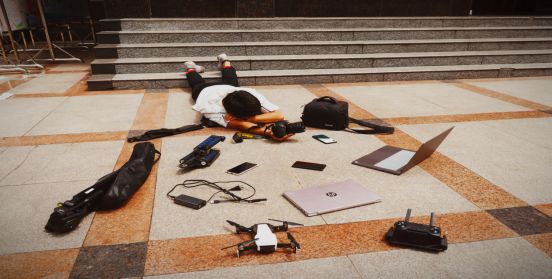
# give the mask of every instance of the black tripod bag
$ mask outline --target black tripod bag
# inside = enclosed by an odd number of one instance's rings
[[[153,166],[157,160],[155,154],[161,154],[155,148],[153,144],[148,142],[144,142],[135,145],[130,159],[118,170],[106,175],[101,178],[93,185],[78,193],[70,200],[58,204],[51,215],[45,227],[48,232],[59,233],[64,233],[75,229],[85,216],[94,211],[112,210],[119,208],[124,205],[143,184],[149,175]]]

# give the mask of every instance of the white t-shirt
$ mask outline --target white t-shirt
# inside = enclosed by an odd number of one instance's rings
[[[223,98],[225,97],[230,93],[240,90],[247,91],[259,100],[261,107],[261,111],[266,112],[271,112],[279,109],[280,108],[270,102],[262,95],[254,89],[250,88],[236,87],[229,85],[213,85],[202,90],[197,99],[195,105],[191,107],[196,111],[202,113],[207,118],[226,128],[229,123],[224,119],[224,115],[227,113],[222,103]]]

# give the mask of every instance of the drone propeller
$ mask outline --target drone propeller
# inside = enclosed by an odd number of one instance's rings
[[[270,219],[270,218],[267,220],[274,221],[283,223],[287,223],[288,225],[299,226],[304,226],[303,224],[295,223],[296,222],[285,221],[274,219]]]
[[[222,250],[234,247],[245,246],[254,242],[259,239],[257,238],[253,239],[247,241],[232,245],[222,248],[220,249]]]
[[[290,241],[295,247],[295,249],[300,250],[301,248],[300,249],[300,244],[296,241],[292,234],[288,232],[287,235],[289,241],[290,239]]]
[[[232,221],[228,220],[226,220],[229,224],[237,228],[236,229],[237,233],[241,232],[239,231],[243,231],[245,232],[250,231],[250,228],[244,227],[244,226]]]

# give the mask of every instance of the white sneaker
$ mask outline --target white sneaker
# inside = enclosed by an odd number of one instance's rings
[[[192,61],[187,61],[184,63],[187,69],[187,70],[192,69],[194,69],[197,73],[201,73],[205,71],[205,68],[196,64]]]
[[[224,66],[224,62],[228,61],[228,57],[227,57],[226,53],[222,53],[217,56],[218,64],[218,69],[221,70],[222,70]]]

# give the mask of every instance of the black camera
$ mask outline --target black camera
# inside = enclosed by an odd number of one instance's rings
[[[273,135],[278,138],[281,138],[289,134],[301,133],[305,131],[305,127],[303,123],[304,122],[300,122],[290,123],[287,121],[278,121],[273,124],[271,128],[272,132]]]

